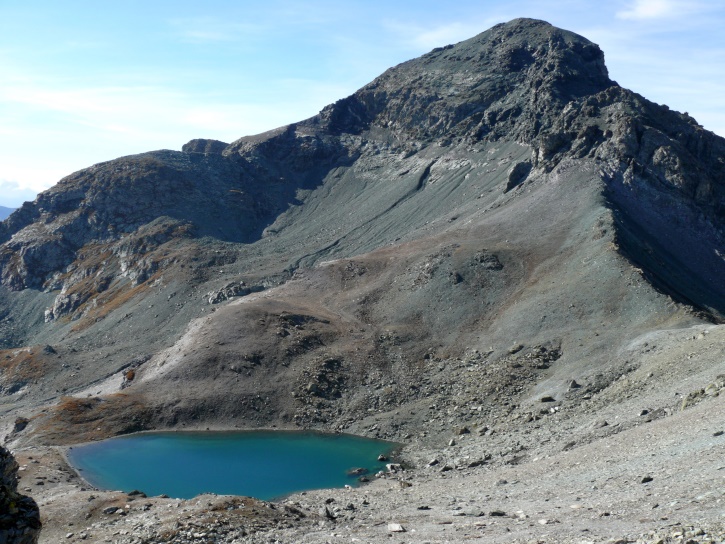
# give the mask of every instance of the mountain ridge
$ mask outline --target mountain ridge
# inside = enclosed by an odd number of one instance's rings
[[[583,38],[539,21],[520,19],[496,27],[460,44],[440,49],[391,69],[358,92],[322,110],[318,116],[253,137],[245,137],[223,148],[223,142],[213,142],[214,152],[198,155],[208,162],[200,170],[168,155],[156,165],[156,169],[170,168],[177,178],[190,168],[192,176],[201,177],[219,167],[225,172],[211,176],[240,179],[239,185],[228,183],[219,190],[232,192],[247,219],[233,232],[224,234],[220,225],[200,232],[232,241],[253,241],[295,200],[295,192],[316,186],[331,167],[350,165],[361,148],[360,132],[367,129],[367,137],[387,151],[406,148],[397,133],[413,135],[413,142],[433,137],[463,142],[496,141],[502,133],[535,148],[530,161],[533,167],[553,168],[559,157],[570,154],[580,158],[592,153],[601,160],[627,164],[626,177],[648,176],[695,201],[705,213],[723,215],[725,191],[712,177],[723,164],[718,162],[705,169],[692,166],[706,163],[714,144],[722,162],[723,140],[703,131],[692,119],[655,105],[619,87],[608,78],[602,51]],[[103,201],[95,202],[95,196],[84,202],[85,184],[62,192],[52,190],[35,204],[28,204],[0,230],[0,240],[7,242],[10,236],[38,218],[38,208],[62,212],[74,202],[82,202],[90,209],[103,209]],[[105,186],[116,188],[115,175],[121,180],[163,175],[152,171],[159,151],[134,159],[136,164],[102,163],[116,169]],[[55,270],[72,260],[73,251],[90,239],[72,240],[60,233],[63,243],[34,249],[40,253],[32,263],[49,262]],[[0,260],[4,284],[16,289],[26,286],[40,287],[51,271],[25,282],[26,272],[10,273],[6,258]],[[128,225],[120,224],[122,233],[169,212],[184,223],[189,212],[167,210],[163,206]],[[675,144],[688,161],[692,174],[672,166],[669,150]],[[630,120],[627,111],[649,110],[650,127]],[[604,108],[619,108],[614,126],[596,114]],[[117,226],[101,219],[102,232],[95,228],[95,238],[107,236]],[[410,71],[423,73],[410,88],[406,74]],[[100,179],[107,173],[93,171],[104,167],[98,164],[86,172]],[[449,88],[449,97],[438,97],[431,88]],[[223,207],[210,213],[229,218],[229,207]],[[209,165],[218,153],[232,161]],[[80,213],[76,219],[89,225],[97,222]],[[450,83],[468,71],[479,75]],[[60,183],[72,185],[79,172]],[[64,225],[55,231],[75,230],[71,225]],[[429,119],[436,119],[436,126],[424,126]],[[167,194],[182,188],[167,186]],[[198,228],[204,219],[190,220]],[[676,130],[662,131],[664,126],[676,126]],[[279,181],[295,177],[293,184]],[[155,202],[165,204],[164,199],[156,197]],[[314,161],[316,174],[309,168]],[[123,174],[130,168],[138,172]],[[185,198],[204,198],[199,194]]]
[[[701,391],[717,391],[725,291],[721,281],[725,267],[725,140],[701,128],[692,118],[649,101],[609,79],[602,50],[584,38],[537,20],[517,19],[399,65],[308,119],[232,142],[192,139],[180,151],[160,150],[105,162],[72,174],[0,223],[0,391],[12,406],[3,415],[9,442],[20,448],[60,446],[148,429],[277,428],[349,432],[409,443],[406,460],[425,486],[449,485],[447,472],[434,477],[429,459],[445,456],[465,479],[469,469],[499,470],[565,454],[574,444],[597,444],[626,431],[643,441],[635,411],[646,405],[652,424],[680,425],[683,390],[693,404],[716,402]],[[27,418],[27,427],[15,431],[14,417]],[[691,347],[700,334],[707,348]],[[598,425],[603,414],[617,425]]]

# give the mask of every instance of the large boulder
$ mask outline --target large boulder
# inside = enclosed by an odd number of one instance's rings
[[[18,465],[15,459],[8,450],[0,446],[0,543],[9,544],[34,544],[38,542],[41,526],[39,509],[36,503],[32,498],[17,493]]]
[[[193,139],[182,146],[182,152],[189,153],[206,153],[221,154],[223,151],[229,144],[218,140],[210,139]]]

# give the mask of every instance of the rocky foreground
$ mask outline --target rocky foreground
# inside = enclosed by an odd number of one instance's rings
[[[451,408],[428,407],[417,425],[420,431],[409,438],[402,455],[404,470],[386,474],[359,488],[303,492],[275,502],[264,502],[245,498],[205,495],[189,501],[145,496],[141,493],[100,492],[89,487],[69,468],[58,450],[32,446],[16,452],[21,466],[20,488],[37,499],[45,522],[41,542],[307,542],[643,542],[723,542],[725,535],[724,511],[725,449],[725,375],[712,376],[713,369],[722,370],[725,327],[699,326],[648,335],[620,354],[639,366],[621,375],[612,388],[595,393],[578,393],[588,385],[580,384],[558,399],[540,398],[536,412],[514,411],[481,426],[476,405]],[[427,446],[427,434],[438,434],[447,444],[438,448]],[[460,363],[468,374],[476,363]],[[516,360],[535,360],[529,353]],[[695,361],[686,367],[681,361]]]
[[[11,544],[35,544],[38,540],[41,528],[40,516],[38,507],[33,499],[18,492],[17,488],[18,478],[18,464],[10,453],[4,448],[0,447],[0,542]]]
[[[392,68],[356,93],[329,106],[313,118],[229,144],[197,139],[178,151],[156,151],[110,161],[72,174],[0,223],[0,424],[19,463],[20,491],[37,499],[43,524],[40,542],[682,542],[723,542],[725,529],[723,393],[725,386],[725,142],[688,117],[622,88],[608,77],[603,51],[584,38],[539,21],[518,19]],[[256,429],[307,429],[351,433],[403,442],[403,470],[383,475],[361,488],[304,492],[275,502],[205,495],[190,501],[90,489],[63,460],[64,449],[80,442],[151,429]]]

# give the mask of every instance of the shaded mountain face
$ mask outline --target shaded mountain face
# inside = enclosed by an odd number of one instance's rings
[[[0,537],[6,544],[37,544],[41,527],[39,508],[35,501],[31,498],[18,493],[17,486],[19,466],[12,454],[0,445],[0,488],[2,492],[0,496],[0,501],[2,520],[0,527]]]
[[[646,100],[609,79],[601,50],[588,40],[540,21],[521,18],[392,68],[354,94],[325,108],[316,117],[230,143],[193,139],[180,152],[156,151],[100,164],[68,176],[0,224],[0,341],[7,350],[0,390],[28,404],[64,393],[93,397],[81,407],[65,401],[40,429],[49,442],[205,421],[254,426],[275,424],[358,430],[367,414],[413,405],[463,383],[456,362],[475,354],[506,366],[521,349],[549,373],[548,378],[596,373],[612,363],[612,350],[646,331],[725,317],[725,140],[701,128],[692,118]],[[536,372],[523,371],[517,386],[501,382],[497,374],[460,393],[486,401],[494,413],[504,389],[514,404],[540,386]],[[406,430],[400,426],[389,429],[391,439]]]

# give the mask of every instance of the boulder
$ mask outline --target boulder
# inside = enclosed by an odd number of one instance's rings
[[[17,493],[18,465],[15,459],[8,450],[0,446],[0,542],[7,544],[34,544],[38,542],[41,526],[39,509],[36,503],[32,498]]]

